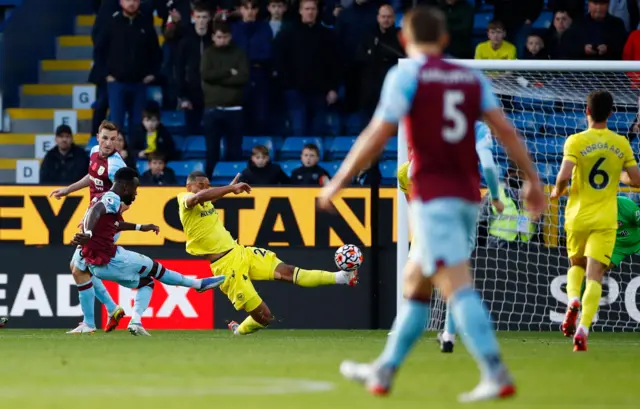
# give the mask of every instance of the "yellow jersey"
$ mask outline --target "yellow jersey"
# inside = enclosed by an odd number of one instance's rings
[[[404,193],[408,194],[411,188],[411,182],[409,178],[409,172],[410,162],[406,162],[398,168],[397,172],[398,186],[399,190]]]
[[[197,204],[191,209],[187,208],[186,202],[187,198],[195,194],[188,192],[183,192],[178,194],[179,216],[187,239],[186,244],[186,252],[191,255],[198,256],[223,253],[233,248],[237,244],[230,234],[226,229],[221,221],[215,208],[211,202],[207,202],[203,204]]]
[[[475,59],[490,60],[512,60],[516,59],[516,47],[508,41],[503,41],[500,47],[496,50],[493,49],[490,41],[486,41],[481,43],[477,45],[475,52]]]
[[[591,128],[583,132],[572,135],[565,142],[563,159],[574,163],[571,186],[569,192],[569,196],[565,212],[565,228],[569,230],[586,230],[617,229],[617,197],[619,177],[624,168],[637,165],[628,140],[623,136],[615,133],[608,129],[595,129]]]

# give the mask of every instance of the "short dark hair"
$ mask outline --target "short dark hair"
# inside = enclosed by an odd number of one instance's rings
[[[205,172],[201,171],[194,171],[190,173],[187,178],[187,183],[191,183],[195,182],[198,177],[203,177],[208,178],[208,177]]]
[[[312,143],[308,143],[303,146],[303,150],[305,150],[305,149],[314,151],[318,156],[320,156],[320,152],[318,147],[314,144]]]
[[[152,152],[148,155],[148,161],[150,162],[154,160],[159,160],[165,162],[166,162],[166,157],[163,153],[156,151]]]
[[[500,20],[496,19],[494,19],[490,21],[487,26],[487,30],[494,30],[498,29],[507,31],[506,30],[504,23]]]
[[[114,179],[116,183],[123,183],[125,184],[133,182],[134,179],[138,177],[138,173],[136,169],[131,168],[127,167],[123,167],[118,169],[115,174]]]
[[[434,7],[428,6],[419,6],[410,10],[406,13],[403,21],[407,24],[414,42],[419,43],[434,43],[438,41],[443,34],[447,31],[446,22],[446,18],[443,12]]]
[[[148,105],[143,111],[143,118],[151,119],[152,118],[160,119],[161,113],[159,108],[160,107]]]
[[[246,6],[250,6],[249,5],[255,8],[255,7],[259,7],[258,0],[240,0],[240,7]]]
[[[252,155],[259,153],[265,155],[265,156],[269,156],[269,151],[267,147],[263,145],[257,145],[252,148]]]
[[[597,90],[590,93],[587,98],[587,108],[593,121],[596,122],[605,122],[612,112],[614,103],[612,94],[604,90]]]
[[[56,128],[55,133],[56,136],[62,136],[60,135],[65,134],[74,135],[70,126],[65,124],[61,124]]]
[[[209,12],[211,15],[211,11],[209,7],[207,7],[206,3],[201,1],[192,1],[191,4],[191,10],[194,12]]]
[[[270,4],[286,4],[285,0],[269,0],[268,2],[268,6]]]
[[[231,32],[230,29],[229,25],[225,21],[215,20],[212,26],[212,33],[214,34],[219,31],[220,32],[224,34],[228,34]]]

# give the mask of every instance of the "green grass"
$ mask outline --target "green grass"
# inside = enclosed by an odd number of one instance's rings
[[[358,385],[343,380],[338,372],[339,363],[346,358],[367,361],[377,356],[384,344],[386,331],[288,331],[268,330],[248,337],[234,337],[223,331],[166,332],[154,331],[151,338],[135,338],[124,332],[86,336],[68,336],[61,330],[21,330],[1,329],[0,334],[0,401],[3,408],[105,408],[164,409],[289,408],[294,409],[456,408],[456,395],[475,386],[479,376],[474,363],[460,344],[454,354],[440,354],[431,334],[425,336],[400,372],[391,396],[384,398],[371,397]],[[558,333],[501,333],[500,337],[504,355],[518,382],[519,395],[512,401],[481,403],[477,407],[527,408],[639,408],[638,381],[638,349],[640,338],[637,334],[592,334],[588,353],[573,353],[570,343]],[[316,381],[311,386],[329,388],[323,391],[301,392],[300,387],[309,387],[311,381]]]

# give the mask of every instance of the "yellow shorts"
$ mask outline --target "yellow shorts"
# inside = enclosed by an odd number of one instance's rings
[[[569,257],[580,256],[590,257],[608,266],[611,262],[611,258],[615,244],[616,238],[616,229],[604,229],[600,230],[593,230],[579,231],[567,230],[567,251]]]
[[[226,279],[219,289],[229,298],[236,310],[245,310],[249,312],[258,307],[263,302],[252,284],[252,280],[273,280],[276,267],[282,263],[273,252],[261,248],[247,247],[237,244],[232,250],[221,258],[211,263],[210,268],[214,276],[225,275]]]

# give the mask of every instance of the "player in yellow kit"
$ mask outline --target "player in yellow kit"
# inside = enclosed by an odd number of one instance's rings
[[[265,328],[274,318],[267,305],[260,297],[252,284],[253,280],[277,280],[291,282],[303,287],[314,287],[326,285],[341,284],[352,286],[357,284],[357,272],[312,270],[307,270],[283,263],[273,252],[262,248],[246,247],[237,243],[223,225],[213,204],[217,200],[230,193],[239,194],[252,191],[247,183],[236,183],[240,175],[236,176],[231,185],[219,187],[210,187],[208,178],[205,173],[197,171],[191,173],[187,179],[187,191],[178,194],[179,214],[187,240],[186,245],[187,253],[207,259],[211,262],[211,271],[214,276],[222,275],[226,277],[225,282],[218,288],[229,298],[236,310],[244,310],[250,315],[241,323],[231,322],[228,327],[237,335],[245,335]]]
[[[567,281],[568,308],[561,329],[565,336],[573,337],[574,351],[586,351],[589,329],[597,310],[602,293],[601,281],[610,263],[616,239],[617,223],[617,201],[618,181],[640,187],[640,173],[630,145],[626,138],[607,129],[607,120],[613,109],[613,99],[611,93],[604,91],[593,91],[587,98],[587,114],[589,129],[580,133],[572,135],[565,141],[563,161],[551,197],[558,198],[565,192],[570,180],[572,181],[565,213],[565,227],[567,235],[567,250],[571,266],[568,272]],[[587,278],[585,291],[580,304],[580,289],[585,273]],[[576,330],[577,315],[582,307],[582,313],[579,326]]]

